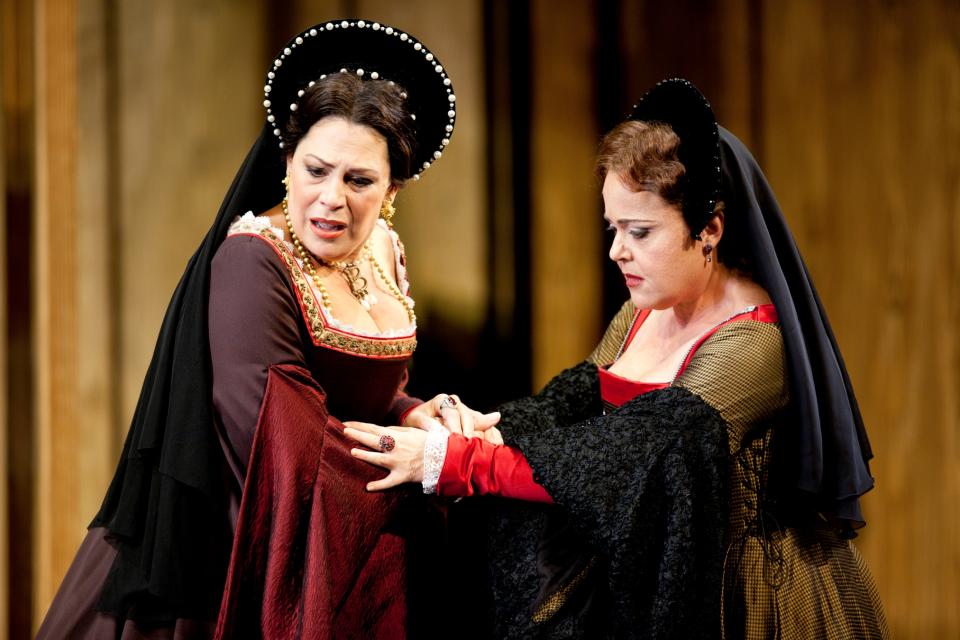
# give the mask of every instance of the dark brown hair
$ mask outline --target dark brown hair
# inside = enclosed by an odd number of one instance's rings
[[[684,192],[686,169],[678,155],[681,140],[671,127],[665,123],[629,120],[620,124],[608,133],[601,141],[595,167],[596,176],[602,184],[609,173],[615,174],[629,190],[654,192],[668,203],[679,209],[692,236],[696,237],[702,229],[692,229],[690,218],[684,206]],[[749,250],[745,243],[746,236],[735,216],[726,215],[724,201],[718,201],[714,207],[714,215],[724,212],[724,233],[716,249],[717,260],[727,266],[749,274],[750,270]]]
[[[353,123],[370,127],[382,135],[386,140],[392,182],[398,186],[413,175],[413,161],[416,145],[416,137],[411,115],[405,105],[402,87],[383,80],[364,80],[352,73],[334,73],[318,81],[306,90],[299,100],[297,110],[292,112],[283,129],[282,138],[286,155],[292,154],[301,140],[315,123],[326,117],[341,117]]]

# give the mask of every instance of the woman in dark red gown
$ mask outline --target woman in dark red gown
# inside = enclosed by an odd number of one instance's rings
[[[427,606],[434,595],[412,587],[419,579],[438,584],[430,562],[410,559],[410,544],[431,524],[415,494],[368,494],[363,488],[377,473],[352,464],[340,420],[361,420],[428,427],[440,399],[424,404],[405,395],[406,367],[416,345],[416,320],[407,282],[403,247],[390,224],[396,192],[441,156],[450,140],[456,114],[452,84],[433,53],[410,35],[377,23],[346,19],[315,26],[292,39],[271,65],[263,92],[267,123],[239,172],[210,231],[189,264],[169,306],[118,469],[103,504],[39,631],[39,638],[232,638],[425,637],[433,635]]]

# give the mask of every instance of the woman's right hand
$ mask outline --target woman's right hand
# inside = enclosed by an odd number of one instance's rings
[[[458,396],[450,394],[439,394],[430,400],[412,410],[405,418],[404,425],[413,426],[428,430],[438,422],[450,432],[468,437],[482,437],[499,422],[500,416],[499,412],[483,414],[470,408],[459,400]]]

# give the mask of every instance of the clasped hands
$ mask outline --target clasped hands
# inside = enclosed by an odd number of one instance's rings
[[[472,409],[462,403],[456,395],[440,394],[410,411],[404,419],[403,426],[380,426],[368,423],[351,421],[345,423],[345,435],[367,448],[355,448],[350,451],[355,458],[388,470],[388,475],[380,480],[368,483],[367,491],[380,491],[409,482],[420,483],[423,479],[423,456],[428,432],[438,429],[467,437],[481,438],[494,444],[503,444],[502,436],[496,426],[501,416],[498,412],[483,414]]]

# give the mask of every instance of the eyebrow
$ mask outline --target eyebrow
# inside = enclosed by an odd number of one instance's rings
[[[379,172],[373,168],[359,167],[353,167],[348,170],[354,173],[362,173],[374,176],[379,176]],[[334,165],[311,153],[308,153],[304,156],[311,158],[325,167],[330,167]]]
[[[609,218],[607,214],[603,214],[603,219],[612,224],[622,225],[623,224],[636,223],[653,224],[657,221],[646,219],[621,218],[614,221]]]

